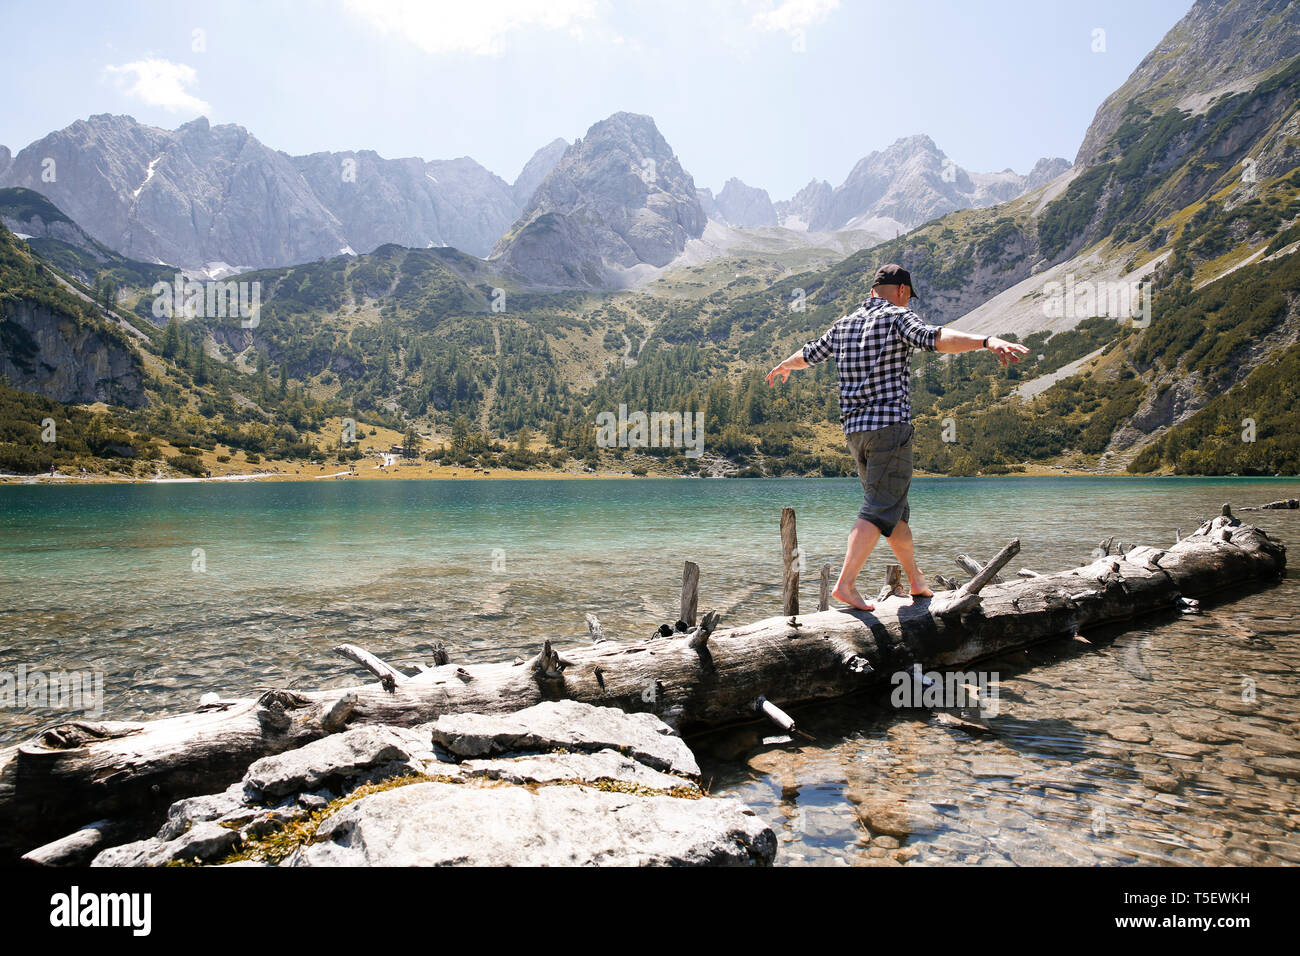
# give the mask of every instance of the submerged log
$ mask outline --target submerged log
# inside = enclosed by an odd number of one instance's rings
[[[223,790],[259,758],[293,749],[350,725],[381,724],[410,727],[454,712],[502,713],[550,700],[565,699],[675,716],[684,730],[755,718],[754,702],[761,694],[786,706],[887,687],[892,674],[919,664],[924,669],[950,669],[1087,628],[1177,606],[1180,598],[1198,598],[1225,587],[1258,587],[1278,579],[1285,566],[1285,548],[1260,530],[1218,518],[1168,549],[1135,549],[1125,556],[1110,555],[1073,570],[998,585],[987,581],[1016,553],[1018,542],[1007,546],[972,582],[933,598],[885,602],[873,612],[837,609],[802,615],[793,627],[785,615],[704,635],[675,635],[634,644],[607,642],[557,651],[548,640],[532,661],[436,666],[386,688],[379,684],[312,692],[272,690],[255,699],[228,700],[197,713],[141,722],[69,722],[0,754],[0,860],[6,861],[91,822],[161,812],[178,798]]]

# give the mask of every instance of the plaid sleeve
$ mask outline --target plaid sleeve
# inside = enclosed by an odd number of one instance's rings
[[[836,326],[832,325],[821,337],[804,345],[802,351],[805,361],[812,365],[823,362],[833,354],[833,336]]]
[[[897,327],[900,337],[910,346],[915,349],[930,351],[938,351],[935,342],[940,327],[924,324],[917,315],[909,310],[897,320]]]

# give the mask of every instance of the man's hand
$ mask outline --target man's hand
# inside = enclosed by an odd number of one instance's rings
[[[774,379],[779,375],[783,384],[787,381],[792,371],[809,367],[800,350],[784,360],[770,371],[766,378],[767,385],[771,386],[775,384]]]
[[[775,367],[767,374],[766,379],[767,384],[771,386],[775,384],[774,379],[779,375],[783,385],[787,381],[792,370],[784,361]]]
[[[1029,349],[1025,346],[1009,342],[996,337],[989,337],[987,348],[997,356],[1004,367],[1019,361],[1020,356],[1028,353]]]

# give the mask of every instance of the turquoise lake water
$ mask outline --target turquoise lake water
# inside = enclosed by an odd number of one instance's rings
[[[779,613],[780,508],[793,505],[806,562],[804,602],[815,604],[817,567],[839,561],[862,491],[852,479],[328,482],[0,487],[0,673],[18,668],[103,672],[105,718],[133,718],[190,711],[204,692],[244,697],[271,686],[310,688],[355,684],[365,675],[330,649],[347,640],[397,664],[428,660],[427,645],[442,641],[458,663],[534,654],[542,638],[586,645],[585,612],[597,613],[612,639],[639,639],[676,616],[683,560],[701,565],[700,608],[725,610],[727,623],[738,624]],[[953,731],[853,703],[823,708],[803,719],[821,727],[815,744],[773,749],[752,729],[707,736],[699,747],[716,792],[734,792],[771,817],[782,838],[781,862],[894,864],[920,862],[1300,862],[1294,813],[1300,753],[1276,743],[1300,727],[1294,675],[1300,663],[1300,589],[1292,576],[1278,586],[1199,617],[1156,622],[1081,656],[1076,646],[1036,652],[1033,668],[1008,661],[1002,721],[1020,745],[1004,754],[1006,740],[954,740]],[[1230,501],[1236,508],[1300,494],[1300,482],[1275,479],[916,479],[911,492],[912,523],[922,570],[957,575],[956,552],[986,559],[1013,536],[1023,541],[1016,565],[1047,573],[1084,563],[1101,537],[1165,546]],[[1190,759],[1207,778],[1209,802],[1152,815],[1157,834],[1134,831],[1131,841],[1075,840],[1013,827],[984,805],[990,788],[1022,793],[1029,775],[1060,771],[1061,725],[1041,726],[1045,712],[1086,734],[1071,761],[1100,792],[1146,786]],[[930,809],[910,837],[883,832],[874,799],[900,778],[899,764],[923,764]],[[0,743],[12,743],[64,715],[54,709],[0,708]],[[1224,711],[1214,701],[1235,698],[1239,672],[1254,674],[1267,691],[1249,714]],[[1290,543],[1300,538],[1300,512],[1242,514]],[[1262,832],[1222,824],[1218,798],[1239,815],[1260,786]],[[1125,774],[1094,756],[1146,748],[1158,767]],[[1248,778],[1214,764],[1227,749],[1249,768],[1250,739],[1273,741]],[[1186,721],[1228,723],[1227,741],[1199,742],[1175,732]],[[1128,798],[1141,807],[1191,799],[1185,782]],[[882,544],[864,572],[863,591],[876,590],[893,555]],[[1170,813],[1206,833],[1200,847],[1161,829]],[[1134,678],[1124,642],[1142,639],[1145,679]],[[1116,700],[1117,684],[1135,684],[1133,701]],[[1112,722],[1132,740],[1115,747]],[[1108,746],[1089,749],[1086,738],[1097,734]],[[1122,799],[1111,818],[1130,813]],[[1095,831],[1095,805],[1084,814]]]

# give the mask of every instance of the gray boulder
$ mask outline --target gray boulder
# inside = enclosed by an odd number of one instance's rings
[[[547,701],[510,714],[486,715],[467,713],[445,715],[421,728],[430,732],[433,742],[461,759],[515,752],[544,751],[558,749],[586,752],[614,749],[654,769],[693,778],[700,777],[699,767],[689,747],[659,717],[649,713],[626,713],[616,708],[600,707],[574,701]]]
[[[223,792],[183,799],[172,804],[163,825],[157,833],[157,838],[163,841],[170,841],[178,838],[197,823],[221,820],[243,807],[243,783],[236,783]]]
[[[263,801],[301,792],[318,790],[328,780],[365,777],[366,783],[406,773],[421,773],[429,763],[437,762],[427,733],[388,726],[364,726],[309,743],[298,749],[260,759],[250,766],[242,781],[248,801]]]
[[[777,845],[772,830],[741,802],[729,799],[690,799],[610,793],[579,786],[548,786],[535,791],[517,787],[480,787],[427,782],[376,793],[348,806],[322,824],[315,842],[297,849],[282,866],[521,866],[770,865]]]
[[[239,832],[212,822],[200,822],[176,839],[169,841],[152,838],[107,849],[96,856],[91,865],[95,867],[130,866],[163,866],[177,860],[191,860],[208,861],[223,855],[237,847],[242,842]]]

